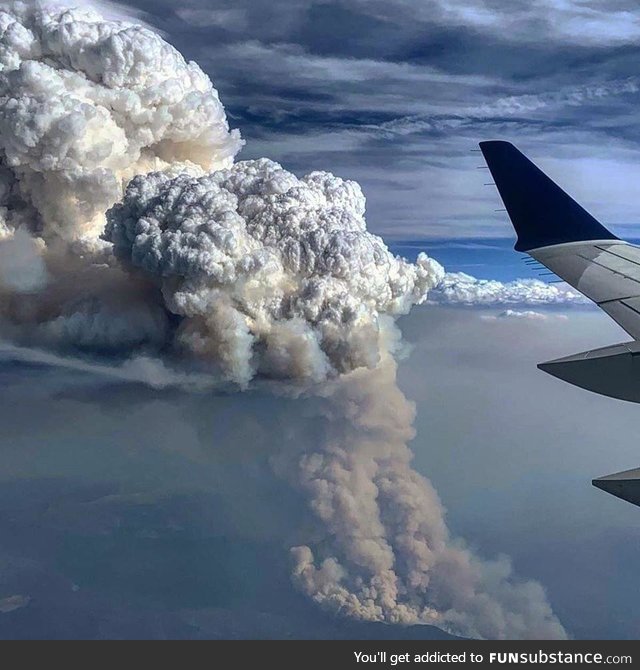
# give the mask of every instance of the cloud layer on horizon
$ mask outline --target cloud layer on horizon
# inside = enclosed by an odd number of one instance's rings
[[[429,301],[433,303],[454,305],[477,306],[515,305],[524,306],[587,306],[592,304],[588,299],[564,282],[552,284],[536,279],[518,279],[508,282],[480,279],[461,272],[447,272],[442,280],[429,295]]]

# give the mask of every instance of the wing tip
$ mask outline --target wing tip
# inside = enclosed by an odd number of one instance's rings
[[[570,242],[600,239],[618,239],[556,184],[510,142],[505,140],[488,140],[479,142],[480,149],[491,172],[517,235],[515,251],[527,252],[533,249]]]
[[[497,139],[498,140],[484,140],[479,142],[479,146],[481,149],[486,148],[491,149],[489,148],[500,146],[507,146],[516,147],[510,142],[505,140],[501,140]]]

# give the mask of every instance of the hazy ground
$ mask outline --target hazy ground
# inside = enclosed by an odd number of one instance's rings
[[[265,459],[287,439],[297,441],[313,430],[313,419],[305,419],[304,403],[257,392],[213,397],[153,391],[137,385],[117,385],[95,376],[5,362],[0,369],[6,399],[1,405],[0,526],[4,540],[0,560],[0,600],[0,618],[2,636],[222,636],[363,637],[433,635],[432,629],[407,631],[363,624],[348,625],[321,613],[290,586],[286,549],[306,522],[303,503],[269,472]],[[431,478],[448,510],[448,523],[483,555],[510,554],[520,577],[540,579],[563,623],[575,637],[637,637],[638,603],[634,587],[640,542],[638,510],[589,486],[592,477],[639,465],[635,437],[638,413],[636,406],[601,398],[563,384],[536,370],[535,362],[625,338],[598,312],[571,312],[567,321],[550,312],[546,320],[487,318],[492,312],[424,306],[400,323],[414,351],[401,366],[401,386],[417,404],[416,468]]]

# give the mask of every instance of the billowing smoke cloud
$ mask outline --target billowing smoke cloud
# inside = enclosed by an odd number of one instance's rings
[[[233,167],[198,178],[186,175],[172,178],[160,172],[134,178],[129,185],[123,202],[109,211],[105,239],[113,243],[116,258],[159,279],[168,310],[184,318],[175,339],[189,351],[219,362],[226,377],[245,384],[257,373],[289,379],[318,380],[362,367],[374,368],[389,345],[385,338],[384,316],[406,313],[412,304],[420,303],[443,276],[442,266],[421,254],[415,266],[391,255],[381,239],[367,232],[364,218],[365,200],[358,184],[318,171],[299,179],[267,159],[237,163]]]
[[[195,63],[187,63],[180,53],[147,28],[116,22],[106,22],[96,12],[58,9],[35,11],[28,5],[16,4],[8,11],[0,11],[0,142],[3,157],[0,178],[0,227],[6,230],[23,224],[47,239],[58,237],[71,241],[97,238],[104,226],[104,213],[121,195],[124,184],[135,175],[182,161],[208,169],[229,165],[241,144],[237,131],[229,133],[225,113],[211,82]]]
[[[41,289],[47,284],[47,271],[41,255],[41,245],[23,229],[19,229],[12,235],[0,240],[0,286],[4,286],[18,293],[30,293]]]
[[[294,583],[322,606],[344,615],[391,622],[430,622],[464,635],[487,637],[564,637],[540,585],[515,581],[507,561],[484,562],[449,535],[437,495],[429,483],[410,467],[413,407],[396,385],[394,354],[401,342],[394,318],[424,300],[445,274],[440,265],[422,254],[415,265],[392,256],[381,239],[366,231],[364,198],[358,185],[320,171],[298,178],[267,159],[232,164],[241,143],[237,131],[230,132],[217,93],[204,73],[148,29],[103,19],[93,12],[34,9],[18,5],[0,13],[0,162],[2,235],[17,244],[26,231],[34,273],[8,269],[0,278],[0,328],[18,356],[34,344],[52,351],[55,364],[70,365],[61,353],[108,356],[119,378],[151,378],[157,387],[174,384],[173,368],[183,371],[188,379],[217,379],[245,387],[256,377],[276,379],[274,388],[312,396],[325,417],[323,438],[272,455],[273,470],[305,496],[317,522],[305,542],[292,549]],[[162,367],[145,363],[145,373],[122,364],[128,356],[137,361],[163,360]]]

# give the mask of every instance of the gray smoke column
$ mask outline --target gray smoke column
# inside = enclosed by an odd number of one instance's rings
[[[294,580],[302,590],[328,610],[364,619],[402,623],[431,623],[459,635],[492,639],[563,639],[567,634],[549,606],[543,589],[537,582],[518,582],[506,557],[491,561],[480,559],[459,539],[452,538],[446,526],[443,507],[431,483],[410,467],[413,456],[406,443],[413,437],[414,406],[397,387],[395,361],[389,355],[374,369],[359,369],[327,384],[321,393],[321,410],[328,419],[321,447],[308,451],[303,446],[297,458],[274,459],[274,467],[297,488],[305,492],[319,522],[313,545],[293,547]]]
[[[229,127],[217,93],[206,74],[147,28],[103,19],[93,11],[39,9],[20,4],[0,13],[0,232],[9,248],[20,249],[19,261],[0,272],[0,331],[18,356],[30,357],[25,348],[36,345],[46,352],[30,358],[62,364],[68,354],[84,353],[83,370],[105,365],[103,354],[120,357],[113,375],[127,380],[136,374],[158,387],[182,382],[202,390],[222,381],[240,390],[266,378],[275,390],[306,395],[323,415],[323,438],[271,455],[274,472],[305,496],[316,523],[303,544],[292,548],[293,583],[321,606],[342,615],[397,623],[434,623],[463,635],[496,638],[565,636],[539,585],[514,579],[508,561],[483,561],[449,535],[434,487],[411,468],[414,408],[397,386],[395,355],[402,343],[394,319],[422,302],[443,277],[443,267],[422,253],[414,265],[392,255],[381,239],[366,230],[364,197],[358,184],[321,171],[299,178],[270,160],[232,162],[242,140]],[[85,363],[90,353],[101,363]]]

